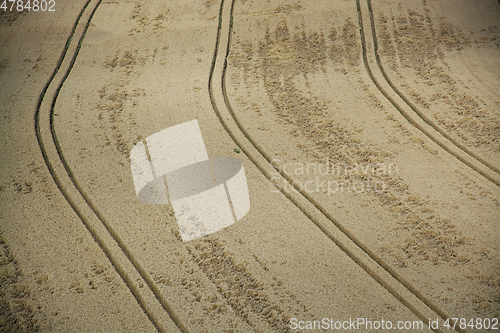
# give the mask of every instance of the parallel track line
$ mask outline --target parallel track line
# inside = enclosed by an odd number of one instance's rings
[[[371,37],[373,41],[373,52],[375,57],[376,65],[375,69],[379,70],[383,81],[388,85],[386,88],[382,87],[382,83],[378,81],[370,70],[370,77],[374,83],[381,92],[407,121],[444,150],[463,163],[495,184],[500,186],[500,170],[496,167],[453,138],[415,106],[393,83],[388,76],[382,64],[378,51],[378,44],[371,0],[366,0],[367,2],[370,23]],[[359,7],[359,0],[357,0],[358,6],[358,14],[360,17],[361,13]],[[392,91],[395,96],[390,96],[388,91]],[[364,65],[370,67],[368,59]]]
[[[242,126],[229,102],[225,84],[225,78],[230,47],[233,24],[233,14],[235,0],[232,1],[228,19],[227,45],[224,54],[219,50],[223,20],[222,16],[224,3],[221,4],[216,50],[210,71],[209,82],[209,89],[210,99],[214,110],[221,124],[232,139],[259,170],[298,208],[330,239],[355,262],[405,306],[426,323],[429,323],[429,313],[444,314],[441,310],[426,298],[420,292],[360,241],[338,221],[320,204],[297,186],[290,177],[272,164],[269,156],[259,146]],[[214,84],[213,79],[217,62],[222,63],[220,87],[223,101],[222,105],[227,109],[223,112],[231,117],[233,122],[225,121],[217,102],[218,97],[214,93]],[[289,192],[273,183],[271,174],[273,169],[278,172],[300,195]],[[323,217],[338,229],[332,232],[322,219]],[[414,299],[408,301],[409,294],[413,295]],[[443,332],[435,328],[434,332]]]
[[[361,10],[360,1],[356,0],[358,13],[361,41],[362,45],[363,59],[365,67],[371,79],[375,85],[399,112],[402,112],[399,107],[380,85],[374,76],[368,61],[364,27],[363,26],[363,22]],[[430,299],[426,298],[423,294],[419,293],[420,298],[423,302],[437,313],[442,318],[446,320],[449,316],[434,303]],[[457,327],[457,332],[464,332],[464,331]],[[374,25],[373,20],[371,20],[371,24]],[[369,5],[370,0],[367,0]]]
[[[162,296],[158,288],[147,272],[141,267],[123,241],[111,227],[94,205],[78,183],[75,178],[66,160],[59,144],[54,126],[54,108],[59,94],[65,81],[68,77],[73,67],[92,19],[102,0],[98,0],[88,17],[67,69],[56,90],[50,104],[49,119],[49,124],[41,124],[41,109],[45,106],[44,100],[48,90],[55,84],[54,80],[66,59],[76,31],[80,24],[80,20],[93,0],[89,0],[82,9],[75,23],[57,64],[52,74],[39,97],[35,114],[35,131],[40,149],[42,153],[44,160],[55,183],[61,193],[108,258],[143,310],[155,327],[160,332],[169,332],[150,308],[151,301],[147,302],[133,281],[130,276],[130,267],[126,270],[123,266],[129,264],[118,254],[112,250],[103,238],[110,235],[134,269],[146,283],[163,309],[167,312],[179,330],[183,332],[188,332],[188,330],[175,314],[170,306]],[[74,198],[72,198],[67,188],[69,184],[63,182],[56,171],[58,163],[61,163],[66,173],[72,184],[86,204],[105,228],[109,235],[104,235],[89,221],[89,217],[84,214]],[[47,150],[47,144],[52,144],[57,151],[59,161],[51,159]],[[53,142],[46,142],[43,137],[42,127],[48,125]]]

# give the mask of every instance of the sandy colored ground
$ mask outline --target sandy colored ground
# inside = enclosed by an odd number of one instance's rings
[[[45,332],[290,332],[292,317],[303,321],[360,319],[410,322],[438,318],[496,318],[500,316],[499,140],[500,94],[500,7],[497,1],[242,1],[178,1],[56,1],[56,12],[0,13],[0,137],[1,143],[0,206],[0,331]],[[242,220],[217,233],[186,243],[181,242],[173,210],[169,205],[146,205],[137,200],[130,169],[129,152],[136,143],[159,130],[197,118],[209,155],[235,157],[243,162],[250,192],[251,210]],[[427,326],[423,329],[405,329],[409,332],[431,331]]]

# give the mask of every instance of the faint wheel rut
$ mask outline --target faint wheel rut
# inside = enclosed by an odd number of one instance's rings
[[[226,301],[243,320],[257,331],[265,331],[274,330],[280,332],[291,332],[288,322],[291,317],[290,313],[304,312],[305,307],[296,301],[286,292],[281,296],[286,298],[288,306],[292,304],[290,309],[285,309],[284,298],[281,299],[281,305],[271,299],[270,292],[278,292],[272,287],[264,287],[264,283],[250,273],[244,262],[236,263],[231,253],[225,249],[222,243],[217,240],[206,239],[189,246],[188,250],[200,268],[217,288]],[[216,305],[218,311],[223,309]]]

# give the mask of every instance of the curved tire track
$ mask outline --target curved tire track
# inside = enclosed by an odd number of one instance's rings
[[[209,92],[212,105],[221,124],[233,140],[264,175],[327,236],[338,246],[355,262],[403,304],[423,321],[428,323],[430,318],[439,316],[445,319],[448,315],[419,291],[363,244],[338,221],[319,203],[295,185],[292,179],[271,163],[271,159],[241,125],[228,99],[225,83],[225,76],[227,68],[227,60],[230,50],[233,21],[233,13],[235,0],[231,0],[231,6],[225,6],[223,1],[221,5],[216,47],[209,78]],[[285,181],[296,189],[296,193],[285,191],[281,185]],[[276,182],[272,182],[276,177],[276,171],[282,177]],[[438,328],[435,332],[442,332]]]
[[[387,75],[381,62],[378,52],[378,45],[371,0],[363,1],[363,5],[357,0],[358,14],[360,25],[363,53],[363,58],[367,72],[378,89],[391,103],[406,120],[443,149],[463,163],[498,186],[500,186],[500,170],[463,145],[453,138],[424,114],[398,90]],[[362,24],[362,11],[369,19],[369,23],[365,22],[364,27]],[[368,38],[371,38],[371,43],[367,43]]]
[[[170,332],[174,331],[189,332],[176,315],[165,298],[161,294],[158,288],[149,275],[139,264],[122,240],[114,231],[78,183],[65,159],[64,155],[59,144],[54,126],[54,108],[59,94],[73,67],[92,19],[102,0],[88,0],[85,4],[76,20],[72,30],[55,68],[39,97],[34,117],[35,131],[39,146],[46,164],[53,179],[61,193],[108,258],[156,329],[160,332]],[[150,289],[138,287],[141,282],[147,284]],[[52,94],[52,98],[46,101],[46,96]]]

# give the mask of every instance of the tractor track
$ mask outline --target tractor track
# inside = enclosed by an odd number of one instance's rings
[[[272,164],[272,160],[242,126],[230,104],[226,89],[225,77],[227,68],[227,61],[230,51],[233,22],[233,15],[235,0],[231,0],[230,9],[224,9],[224,0],[221,5],[221,13],[216,46],[216,50],[209,78],[209,88],[210,98],[215,112],[221,124],[234,141],[258,169],[272,182],[276,172],[282,177],[279,183],[285,181],[297,191],[296,193],[286,191],[283,186],[274,185],[344,252],[373,278],[423,321],[427,323],[431,317],[430,312],[444,319],[450,318],[447,314],[406,280],[351,233],[320,204],[296,185],[290,176]],[[368,72],[375,82],[366,62],[366,50],[363,31],[361,32],[363,55]],[[363,29],[359,0],[357,0],[360,29]],[[224,39],[228,38],[226,46],[222,45]],[[223,91],[218,93],[218,83]],[[464,330],[456,329],[460,332],[465,332]],[[436,328],[435,332],[442,332]],[[223,30],[220,25],[226,26]],[[218,80],[213,80],[215,75]],[[224,33],[224,37],[219,36]]]
[[[45,162],[54,181],[61,193],[100,247],[131,292],[156,329],[160,332],[168,332],[172,329],[163,325],[161,309],[168,314],[180,331],[189,332],[173,311],[169,304],[161,294],[153,280],[137,261],[122,240],[112,228],[79,184],[69,166],[60,147],[54,125],[54,109],[60,92],[73,67],[92,19],[102,0],[88,0],[82,9],[75,23],[56,66],[52,74],[39,97],[34,117],[36,137]],[[138,281],[142,281],[147,284],[152,295],[138,287]],[[44,100],[46,95],[53,92],[53,96],[50,102]],[[76,44],[74,39],[80,37]]]
[[[370,0],[363,0],[362,6],[359,0],[356,0],[357,6],[363,52],[363,58],[366,69],[371,79],[378,89],[391,103],[408,122],[447,152],[466,165],[498,186],[500,186],[500,170],[490,163],[453,138],[444,130],[437,125],[411,102],[393,83],[388,76],[382,64],[378,51],[378,44],[372,4]],[[369,23],[363,27],[362,11],[369,17]],[[369,37],[372,43],[366,43]],[[368,54],[367,48],[370,48],[370,54]],[[372,65],[376,62],[376,66]]]

